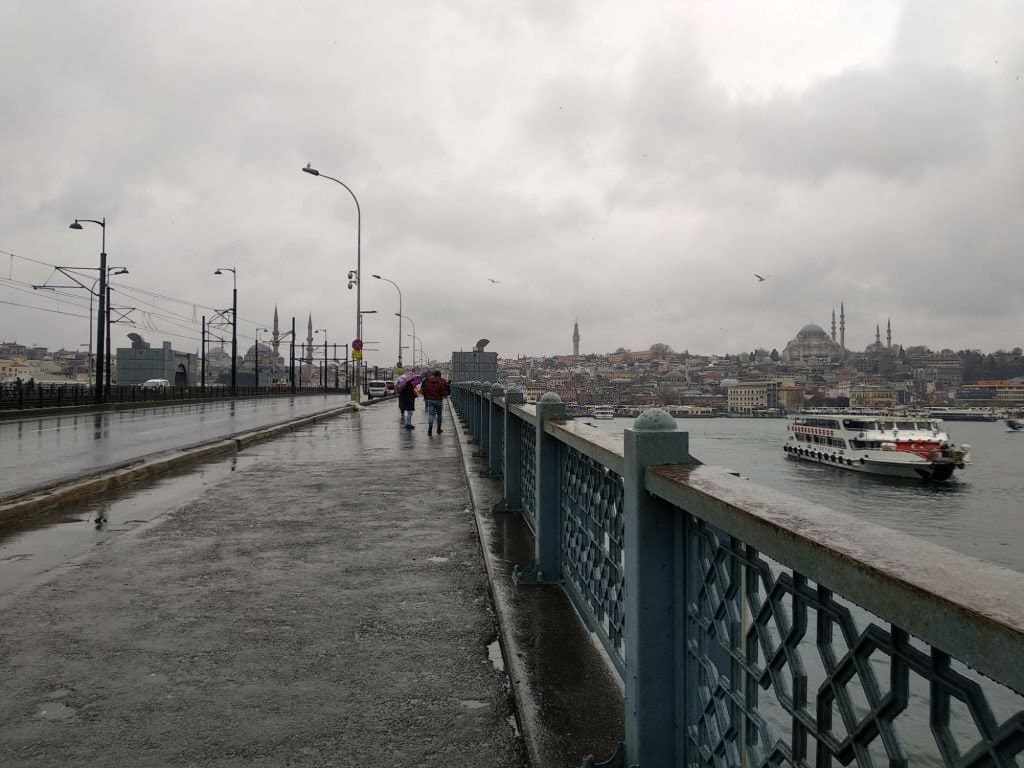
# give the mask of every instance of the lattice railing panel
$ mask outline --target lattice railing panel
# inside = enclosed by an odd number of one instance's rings
[[[692,753],[701,765],[730,766],[1018,766],[1017,757],[1024,749],[1024,697],[985,679],[944,653],[853,605],[827,589],[761,555],[757,550],[688,515],[686,548],[690,561],[686,619],[689,637],[686,653],[699,699],[690,708],[687,733]]]
[[[504,412],[498,409],[496,416],[497,420],[496,424],[498,437],[497,451],[497,455],[499,458],[499,466],[503,466],[503,460],[505,448],[505,427]]]
[[[570,593],[583,603],[577,607],[590,619],[591,626],[602,636],[602,642],[620,668],[624,663],[623,633],[624,629],[624,572],[623,544],[624,526],[623,509],[624,497],[622,477],[579,451],[564,444],[560,446],[560,500],[563,531],[562,540],[562,576],[571,586]]]
[[[521,420],[520,425],[521,432],[520,479],[520,488],[522,500],[523,516],[532,531],[536,534],[536,438],[534,428],[527,422]]]

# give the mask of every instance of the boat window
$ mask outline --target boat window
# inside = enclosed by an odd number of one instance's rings
[[[872,420],[854,419],[843,419],[843,426],[847,429],[855,431],[872,430],[878,428],[876,422]]]
[[[902,430],[912,430],[917,429],[917,425],[913,422],[909,421],[900,421],[896,423],[896,428]],[[922,426],[922,428],[927,428],[926,426]]]

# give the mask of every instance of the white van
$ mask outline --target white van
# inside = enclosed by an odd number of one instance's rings
[[[162,389],[170,386],[169,380],[160,378],[153,379],[150,379],[141,384],[141,389]]]
[[[367,382],[367,395],[369,399],[373,399],[375,397],[385,397],[387,394],[387,386],[385,381],[381,380],[371,380]]]

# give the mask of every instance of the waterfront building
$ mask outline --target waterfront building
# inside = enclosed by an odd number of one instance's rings
[[[956,393],[956,401],[965,405],[1001,407],[1016,407],[1024,405],[1024,377],[1010,380],[986,380],[960,386]]]
[[[897,399],[893,388],[885,385],[865,384],[851,384],[849,388],[849,405],[854,408],[887,409],[896,405]]]
[[[779,407],[788,412],[798,412],[804,407],[805,393],[803,386],[793,385],[783,385],[779,387]]]
[[[741,413],[749,413],[755,410],[779,409],[779,393],[780,383],[776,381],[750,381],[736,383],[729,387],[727,393],[727,407],[730,412]]]

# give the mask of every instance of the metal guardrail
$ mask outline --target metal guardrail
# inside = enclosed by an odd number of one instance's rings
[[[46,408],[56,408],[94,405],[93,386],[77,384],[7,384],[0,384],[0,411],[24,410]],[[154,403],[178,401],[222,399],[232,397],[229,387],[171,386],[150,389],[132,385],[116,385],[107,389],[105,403],[110,404]],[[271,397],[347,391],[343,389],[305,387],[294,390],[271,387],[238,386],[236,397]]]
[[[535,562],[517,575],[519,584],[560,583],[603,646],[624,684],[626,725],[623,746],[605,766],[708,766],[1016,766],[1024,741],[1024,575],[756,485],[723,468],[703,466],[689,454],[688,437],[665,412],[652,408],[624,432],[622,441],[566,419],[564,406],[553,393],[528,407],[521,393],[472,382],[453,385],[452,403],[491,469],[501,468],[504,497],[494,512],[520,512],[535,534]]]

